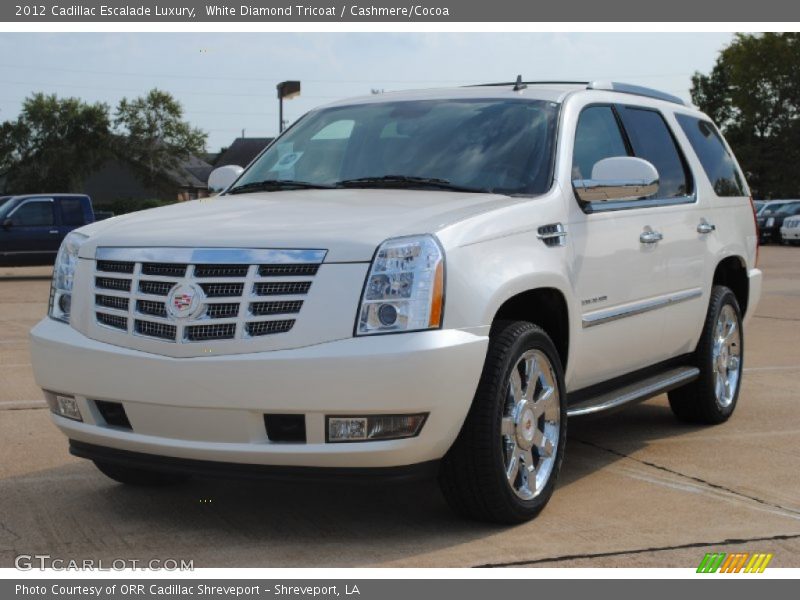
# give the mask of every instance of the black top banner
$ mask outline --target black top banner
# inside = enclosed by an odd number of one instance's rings
[[[355,22],[764,22],[783,22],[800,21],[800,3],[783,0],[726,0],[673,0],[669,2],[633,0],[569,0],[565,2],[548,0],[306,0],[300,3],[289,0],[169,0],[91,1],[69,0],[40,0],[34,3],[1,3],[0,20],[10,22]]]

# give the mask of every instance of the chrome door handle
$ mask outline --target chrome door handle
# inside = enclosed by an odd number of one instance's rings
[[[49,233],[52,234],[57,234],[60,232],[57,230],[50,230]]]
[[[640,235],[640,242],[644,244],[655,244],[662,240],[663,236],[660,232],[656,231],[649,227],[646,227],[644,231]]]
[[[714,232],[716,228],[715,226],[704,219],[703,218],[697,227],[697,232],[700,234],[708,234]]]

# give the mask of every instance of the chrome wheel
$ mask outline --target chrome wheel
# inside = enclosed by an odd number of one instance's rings
[[[538,350],[529,350],[522,355],[512,370],[508,382],[503,417],[501,423],[501,440],[506,477],[510,487],[520,499],[529,500],[536,497],[546,486],[554,467],[559,440],[561,414],[559,389],[552,364],[545,354]]]
[[[741,371],[741,334],[738,319],[734,308],[729,304],[725,304],[720,311],[714,331],[714,338],[712,350],[712,365],[714,377],[714,389],[716,400],[719,406],[723,408],[730,406],[734,399],[738,388]]]

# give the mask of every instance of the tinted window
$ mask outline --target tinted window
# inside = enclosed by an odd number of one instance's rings
[[[800,204],[793,203],[784,205],[777,210],[777,214],[790,214],[794,215],[799,208],[800,210]]]
[[[718,196],[745,196],[744,180],[723,142],[721,135],[713,124],[707,121],[681,114],[676,114],[676,118],[687,136],[699,160],[715,191]]]
[[[60,200],[62,223],[63,225],[72,226],[79,226],[84,224],[85,220],[83,212],[83,204],[79,198],[63,198]]]
[[[627,156],[628,154],[622,134],[613,111],[610,106],[594,106],[586,108],[582,111],[577,125],[573,155],[573,179],[591,179],[593,166],[602,159],[619,156]]]
[[[17,209],[11,217],[13,223],[17,226],[49,226],[54,224],[53,205],[52,201],[32,201],[24,204]]]
[[[620,108],[621,116],[635,155],[652,163],[659,173],[659,188],[657,196],[661,198],[683,197],[691,192],[691,181],[679,150],[664,119],[658,111],[628,107]]]
[[[265,180],[297,180],[317,184],[334,185],[343,180],[400,176],[444,179],[457,186],[508,194],[534,194],[546,192],[552,183],[553,143],[559,105],[550,102],[527,100],[449,100],[378,102],[323,109],[311,113],[300,121],[259,157],[238,182],[239,186]]]

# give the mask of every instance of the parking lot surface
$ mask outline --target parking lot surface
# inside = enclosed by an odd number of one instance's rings
[[[450,513],[433,482],[403,486],[289,484],[195,480],[184,486],[153,490],[123,487],[102,476],[91,463],[69,456],[66,439],[53,426],[32,376],[26,334],[45,313],[49,286],[48,268],[0,269],[0,567],[11,567],[18,554],[45,554],[64,559],[175,559],[194,560],[194,567],[465,566],[696,567],[706,552],[774,552],[771,567],[800,567],[800,260],[799,248],[767,247],[761,250],[760,266],[765,272],[765,290],[745,338],[745,375],[738,407],[730,422],[709,429],[676,422],[664,396],[598,419],[571,422],[566,457],[559,485],[548,507],[535,521],[515,527],[499,527],[462,521]]]

